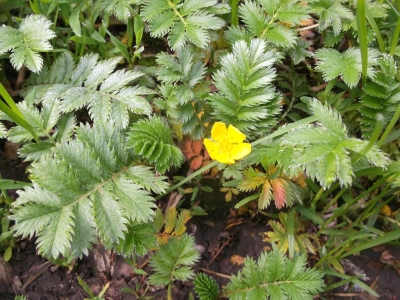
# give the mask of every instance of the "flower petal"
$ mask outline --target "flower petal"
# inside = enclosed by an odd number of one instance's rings
[[[230,153],[220,153],[216,154],[215,160],[221,163],[228,164],[234,164],[235,162],[235,160],[228,154]]]
[[[246,137],[246,135],[242,133],[235,127],[231,125],[230,124],[227,131],[228,139],[231,143],[239,143],[243,142],[243,141]]]
[[[214,143],[211,139],[206,139],[208,138],[204,139],[204,144],[210,156],[213,160],[216,160],[216,157],[219,152],[219,148],[218,144]]]
[[[236,160],[240,159],[244,157],[250,153],[252,148],[251,144],[247,143],[240,143],[240,144],[233,146],[231,150],[231,157]]]
[[[211,138],[214,140],[221,140],[226,136],[228,131],[227,132],[226,124],[222,122],[216,122],[213,126],[212,130],[211,131]]]

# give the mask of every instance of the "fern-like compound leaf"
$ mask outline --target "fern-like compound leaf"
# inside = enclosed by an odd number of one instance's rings
[[[347,85],[351,88],[356,86],[360,80],[362,68],[361,59],[361,53],[359,48],[352,47],[342,53],[341,53],[334,49],[328,49],[326,48],[316,51],[315,55],[318,60],[316,70],[322,72],[325,81],[329,81],[339,76],[340,76]],[[377,64],[377,59],[379,55],[379,52],[373,49],[369,49],[368,54],[368,62],[367,77],[374,79],[375,73],[373,66]]]
[[[215,300],[218,298],[219,292],[219,287],[217,283],[214,279],[207,275],[203,273],[199,273],[196,277],[193,283],[194,283],[195,287],[194,288],[196,293],[201,300]]]
[[[294,176],[300,172],[305,171],[310,177],[319,180],[323,187],[327,187],[333,182],[337,180],[344,186],[350,185],[352,181],[354,170],[359,167],[352,164],[351,158],[357,155],[367,146],[368,142],[355,138],[349,137],[345,126],[342,122],[340,115],[336,112],[326,106],[322,105],[318,100],[312,100],[311,106],[320,123],[315,126],[307,126],[298,128],[292,131],[282,139],[281,144],[284,149],[272,156],[283,166],[285,173],[290,174]],[[370,165],[385,167],[389,161],[386,154],[374,146],[361,159],[366,167]]]
[[[214,74],[215,85],[219,91],[208,97],[210,105],[214,108],[214,114],[221,121],[234,126],[248,135],[255,136],[264,134],[275,121],[275,116],[279,110],[278,98],[271,83],[275,79],[276,75],[275,70],[271,67],[275,61],[275,57],[273,52],[267,52],[265,40],[257,39],[253,39],[248,46],[245,41],[238,41],[233,46],[232,52],[221,58],[221,66],[223,67]]]
[[[176,57],[166,53],[157,54],[157,62],[161,67],[156,71],[157,77],[161,82],[166,83],[159,87],[160,97],[155,99],[154,103],[157,107],[166,111],[168,121],[173,124],[181,124],[181,129],[183,134],[189,134],[195,139],[199,139],[203,137],[204,125],[209,117],[208,110],[209,107],[204,98],[209,89],[207,84],[204,80],[205,68],[199,58],[195,58],[194,52],[187,48],[177,51]]]
[[[120,56],[102,61],[98,61],[98,54],[90,54],[82,57],[76,65],[73,62],[71,54],[65,52],[57,59],[50,69],[43,70],[43,75],[31,76],[27,83],[29,87],[25,90],[25,95],[35,90],[35,98],[37,103],[52,103],[56,100],[61,100],[59,113],[68,113],[82,108],[87,107],[94,122],[99,123],[105,123],[112,118],[118,128],[126,128],[129,121],[129,112],[140,114],[150,114],[152,109],[149,103],[142,96],[153,92],[146,88],[135,86],[130,86],[130,83],[143,75],[140,72],[120,70],[115,72],[115,68],[121,60]],[[59,72],[61,69],[61,76]]]
[[[54,32],[50,28],[52,23],[43,16],[41,15],[30,15],[22,20],[18,30],[7,26],[0,27],[0,54],[10,51],[12,52],[10,56],[11,62],[14,68],[18,70],[24,65],[33,72],[37,73],[41,70],[43,62],[42,58],[38,52],[44,52],[52,49],[52,45],[48,41],[56,36]]]
[[[159,286],[167,285],[175,280],[179,280],[184,281],[194,277],[194,273],[191,267],[199,260],[200,256],[198,252],[194,247],[195,243],[194,237],[187,234],[185,234],[180,237],[172,237],[169,239],[167,244],[162,245],[156,254],[151,257],[149,264],[155,271],[155,273],[151,275],[149,279],[150,283]]]
[[[330,26],[332,26],[335,37],[339,35],[341,31],[344,20],[345,21],[353,20],[355,17],[350,9],[342,4],[346,1],[342,0],[323,0],[319,1],[310,1],[308,5],[309,5],[313,13],[317,14],[320,18],[318,29],[322,32]]]
[[[168,43],[173,50],[177,50],[182,49],[187,42],[190,42],[201,48],[205,48],[208,44],[210,40],[210,30],[218,30],[225,24],[224,20],[216,16],[216,14],[224,14],[229,12],[229,4],[218,5],[216,0],[209,0],[205,1],[195,0],[182,0],[173,2],[165,0],[144,0],[141,12],[142,18],[149,23],[150,34],[155,37],[160,37],[169,34],[168,39]]]
[[[130,256],[134,253],[140,256],[145,255],[150,250],[154,249],[158,246],[156,235],[157,231],[153,225],[149,224],[142,224],[132,223],[127,226],[127,231],[125,234],[124,239],[120,240],[119,244],[114,247],[115,251],[120,254],[126,256]]]
[[[128,144],[133,150],[137,154],[143,157],[155,165],[156,168],[159,173],[165,173],[171,166],[179,166],[183,161],[183,155],[179,148],[175,146],[172,137],[171,132],[167,123],[159,117],[154,116],[149,119],[144,119],[136,123],[132,126],[128,136]]]
[[[99,0],[98,3],[103,11],[108,14],[114,14],[116,18],[126,23],[131,15],[133,11],[132,5],[136,4],[137,3],[141,1],[139,0]]]
[[[292,260],[288,259],[273,243],[273,251],[262,253],[256,262],[250,258],[245,259],[243,269],[236,275],[232,276],[230,281],[227,286],[227,294],[231,300],[242,299],[307,299],[311,300],[313,295],[321,291],[325,284],[322,279],[323,275],[320,271],[306,268],[307,260],[304,254],[297,256]]]
[[[284,0],[264,0],[256,1],[246,0],[239,8],[239,14],[249,31],[255,36],[264,39],[276,46],[285,47],[293,47],[297,40],[296,32],[291,28],[301,23],[301,21],[309,18],[309,7],[302,2],[297,0],[292,0],[288,1]]]
[[[98,236],[107,248],[117,247],[122,254],[129,255],[122,241],[127,233],[134,233],[129,231],[138,224],[152,220],[155,206],[154,201],[148,190],[163,191],[168,185],[161,181],[166,178],[151,177],[149,168],[135,165],[134,156],[126,146],[124,134],[111,123],[103,125],[82,126],[76,130],[76,139],[71,141],[65,141],[52,148],[51,152],[32,165],[31,176],[33,187],[20,192],[20,197],[14,203],[13,214],[12,218],[15,222],[14,229],[17,235],[28,236],[38,235],[39,252],[50,258],[58,258],[59,255],[77,257],[87,254],[92,244],[96,242]],[[140,245],[146,243],[139,240],[129,240],[130,244]],[[140,250],[143,254],[143,247],[137,246]]]
[[[390,122],[395,112],[400,101],[400,83],[395,76],[397,68],[397,65],[392,56],[386,55],[378,59],[378,69],[374,81],[367,84],[363,87],[364,92],[362,98],[361,103],[363,106],[358,110],[361,114],[361,127],[363,136],[369,138],[377,123],[377,115],[379,114],[383,117],[384,125],[385,126]]]
[[[71,115],[65,115],[61,118],[60,111],[60,100],[55,100],[52,102],[43,103],[43,104],[40,110],[31,103],[29,103],[27,97],[25,101],[18,104],[19,108],[38,136],[43,139],[40,143],[31,142],[34,138],[31,133],[21,126],[13,126],[8,132],[8,136],[11,141],[18,143],[24,143],[18,151],[19,154],[28,161],[37,161],[44,155],[51,152],[51,148],[55,145],[55,141],[56,137],[59,142],[69,139],[75,127],[75,118]],[[53,129],[57,129],[54,133]]]

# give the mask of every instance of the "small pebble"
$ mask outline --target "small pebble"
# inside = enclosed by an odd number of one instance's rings
[[[195,247],[194,248],[200,253],[198,254],[203,254],[206,250],[204,246],[197,244],[193,246]]]

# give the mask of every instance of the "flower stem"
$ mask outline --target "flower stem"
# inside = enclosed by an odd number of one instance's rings
[[[159,195],[155,197],[156,200],[160,199],[160,198],[178,188],[195,177],[213,167],[217,165],[218,163],[218,161],[214,161],[209,164],[205,166],[193,173],[189,176],[179,182],[178,183],[167,190],[162,194]]]

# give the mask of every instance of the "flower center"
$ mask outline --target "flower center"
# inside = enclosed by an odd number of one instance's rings
[[[220,148],[220,153],[226,153],[226,154],[230,153],[233,146],[233,144],[227,139],[229,138],[224,137],[220,142],[219,144]]]

